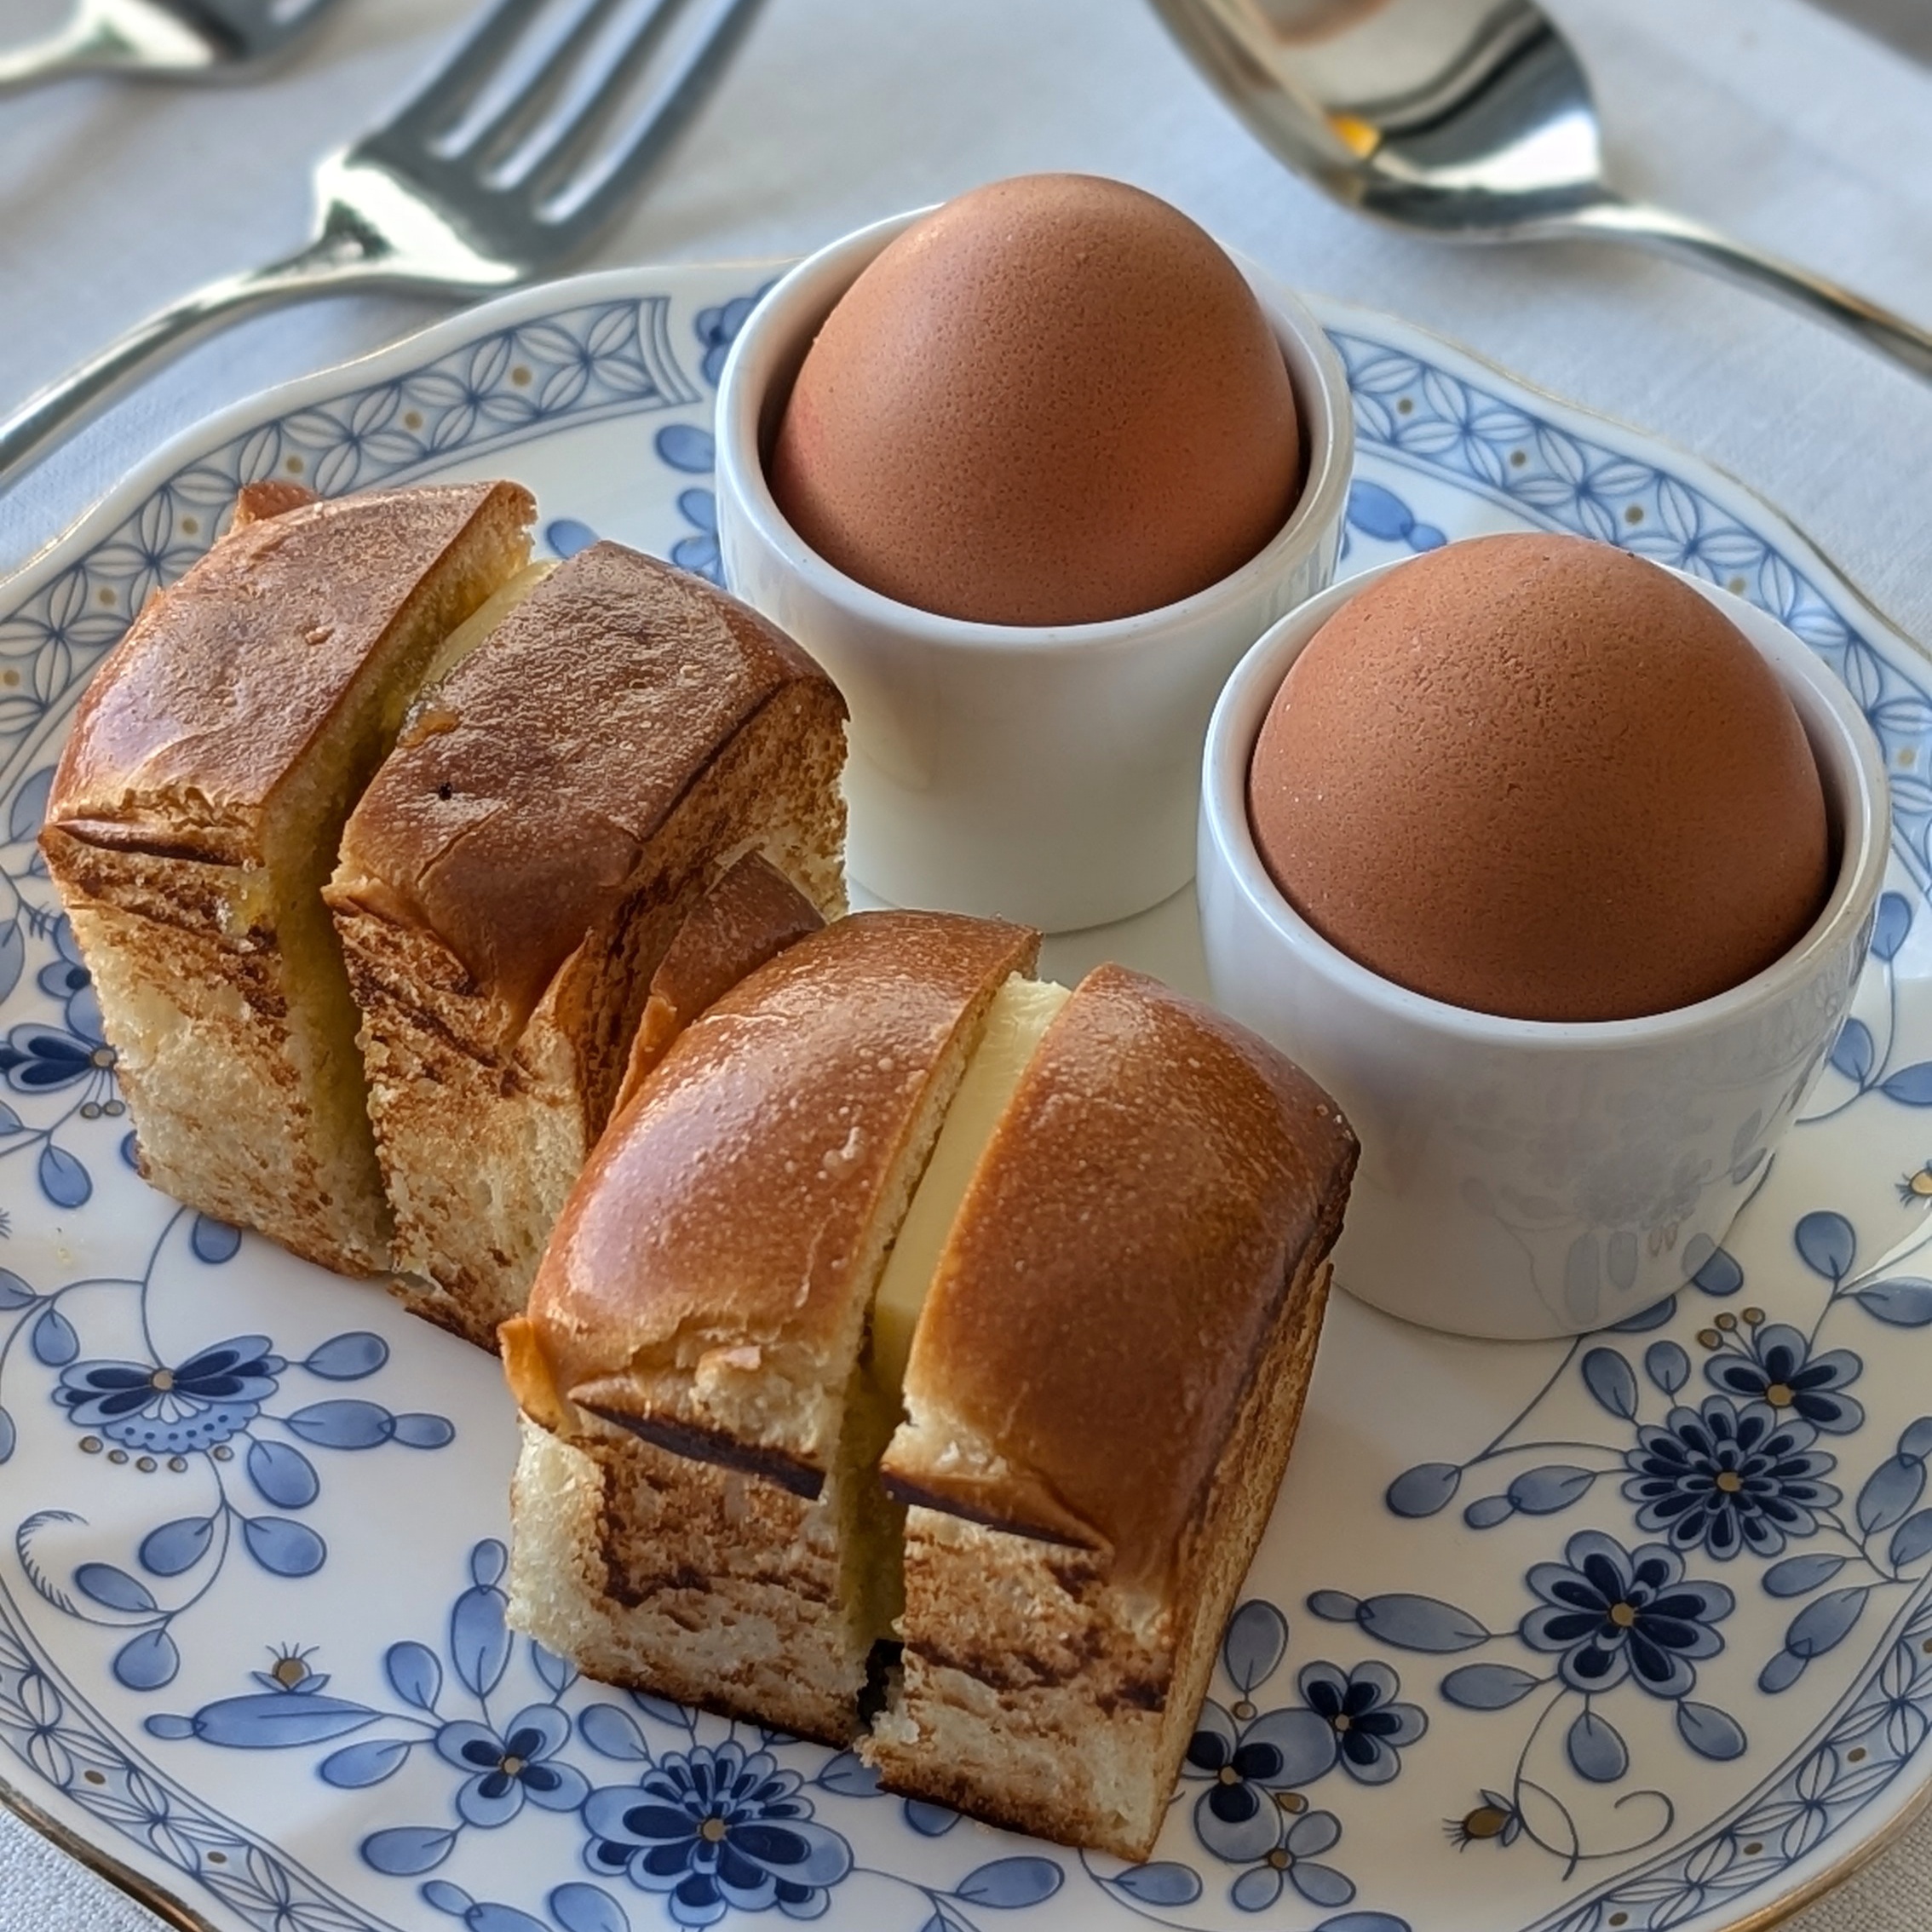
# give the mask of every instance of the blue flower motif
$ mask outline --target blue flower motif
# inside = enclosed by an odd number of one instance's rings
[[[37,980],[42,992],[61,1003],[68,1033],[100,1048],[106,1043],[99,1008],[90,976],[79,952],[66,914],[57,917],[50,933],[58,957],[40,969]]]
[[[550,1762],[571,1737],[571,1722],[555,1705],[538,1705],[518,1712],[500,1734],[483,1724],[463,1720],[446,1724],[437,1734],[434,1748],[446,1762],[470,1774],[455,1799],[458,1814],[467,1823],[486,1829],[503,1826],[520,1814],[526,1799],[546,1811],[575,1811],[589,1792],[588,1780],[572,1766]]]
[[[287,1365],[264,1336],[243,1336],[212,1344],[176,1366],[112,1360],[81,1361],[65,1368],[52,1394],[78,1428],[96,1431],[124,1446],[169,1456],[204,1450],[227,1441],[247,1428],[278,1386],[277,1379]]]
[[[1343,1873],[1320,1861],[1320,1854],[1337,1844],[1342,1834],[1341,1824],[1331,1813],[1316,1810],[1288,1818],[1271,1805],[1259,1823],[1265,1825],[1268,1843],[1246,1856],[1257,1861],[1235,1881],[1228,1895],[1239,1909],[1258,1913],[1272,1906],[1289,1885],[1312,1905],[1329,1909],[1348,1904],[1354,1895],[1354,1885]]]
[[[1705,1361],[1705,1377],[1725,1392],[1794,1412],[1823,1433],[1849,1434],[1862,1426],[1865,1413],[1860,1402],[1841,1392],[1862,1374],[1862,1360],[1849,1349],[1835,1349],[1812,1356],[1808,1339],[1798,1330],[1785,1323],[1758,1325],[1736,1339],[1746,1353],[1722,1353]]]
[[[113,1050],[96,1038],[89,1038],[35,1021],[14,1025],[0,1046],[0,1074],[16,1092],[44,1093],[64,1088],[92,1075],[104,1075],[116,1064]]]
[[[1185,1759],[1184,1775],[1216,1780],[1196,1803],[1195,1827],[1204,1843],[1221,1856],[1239,1860],[1251,1854],[1222,1848],[1245,1845],[1258,1814],[1274,1807],[1268,1794],[1312,1782],[1340,1764],[1356,1781],[1376,1785],[1394,1780],[1400,1769],[1400,1749],[1419,1739],[1428,1727],[1425,1714],[1415,1705],[1395,1701],[1400,1680],[1386,1664],[1370,1659],[1344,1675],[1335,1665],[1318,1661],[1303,1667],[1297,1682],[1305,1705],[1267,1712],[1240,1728],[1228,1711],[1211,1699],[1205,1705]]]
[[[1674,1406],[1663,1425],[1643,1425],[1624,1460],[1632,1473],[1622,1485],[1624,1498],[1639,1504],[1637,1524],[1647,1531],[1665,1532],[1680,1550],[1702,1545],[1716,1560],[1728,1561],[1747,1548],[1758,1556],[1776,1556],[1791,1537],[1808,1537],[1817,1529],[1815,1512],[1837,1503],[1841,1492],[1820,1479],[1836,1467],[1835,1457],[1810,1448],[1818,1433],[1808,1420],[1761,1401],[1737,1406],[1722,1394],[1712,1394],[1697,1410]]]
[[[589,1868],[602,1876],[626,1875],[641,1890],[666,1895],[672,1922],[690,1928],[712,1925],[732,1909],[755,1912],[773,1906],[791,1918],[817,1918],[827,1908],[826,1889],[847,1876],[854,1859],[842,1836],[812,1821],[812,1803],[798,1795],[802,1779],[795,1772],[780,1770],[768,1751],[749,1754],[733,1743],[665,1755],[633,1786],[609,1787],[591,1792],[583,1809],[590,1837],[584,1855]]]
[[[1584,1531],[1567,1540],[1564,1561],[1538,1564],[1526,1579],[1542,1603],[1522,1619],[1518,1633],[1531,1649],[1560,1656],[1559,1673],[1571,1688],[1588,1693],[1604,1692],[1632,1676],[1640,1688],[1660,1698],[1677,1699],[1687,1696],[1697,1681],[1692,1660],[1711,1658],[1724,1647],[1714,1626],[1735,1608],[1734,1595],[1722,1584],[1684,1580],[1682,1556],[1663,1544],[1645,1544],[1630,1551],[1603,1532]]]

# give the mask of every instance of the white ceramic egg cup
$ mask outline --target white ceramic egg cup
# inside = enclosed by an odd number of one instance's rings
[[[1294,658],[1336,610],[1398,562],[1337,584],[1277,624],[1241,662],[1216,709],[1206,742],[1198,885],[1209,975],[1218,1003],[1302,1063],[1336,1095],[1360,1135],[1363,1153],[1336,1263],[1337,1283],[1377,1308],[1430,1327],[1484,1338],[1532,1339],[1581,1332],[1619,1322],[1682,1286],[1722,1239],[1823,1067],[1862,969],[1887,860],[1890,821],[1883,760],[1866,720],[1834,674],[1784,625],[1733,595],[1687,575],[1682,580],[1722,610],[1768,661],[1799,712],[1822,776],[1838,869],[1827,903],[1799,944],[1761,973],[1713,998],[1651,1017],[1582,1025],[1521,1021],[1463,1009],[1406,990],[1359,963],[1315,932],[1274,884],[1253,842],[1247,806],[1248,768],[1262,722]]]
[[[1199,754],[1213,702],[1233,665],[1271,624],[1330,582],[1337,561],[1354,448],[1344,369],[1315,319],[1291,295],[1243,265],[1279,341],[1295,392],[1308,458],[1302,495],[1281,531],[1245,566],[1194,596],[1109,623],[1039,628],[969,622],[936,615],[885,597],[837,571],[805,544],[776,507],[763,463],[805,353],[830,311],[875,256],[925,210],[869,226],[808,258],[768,292],[739,333],[722,375],[718,405],[718,535],[727,586],[797,639],[833,676],[851,706],[848,867],[856,882],[885,901],[1009,917],[1059,932],[1123,919],[1170,897],[1193,876]]]

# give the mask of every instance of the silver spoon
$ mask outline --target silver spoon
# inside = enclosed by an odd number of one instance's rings
[[[1624,199],[1603,180],[1599,123],[1587,78],[1574,51],[1533,0],[1151,0],[1173,35],[1264,145],[1343,204],[1411,231],[1451,241],[1488,242],[1599,237],[1639,244],[1719,272],[1838,325],[1919,375],[1932,377],[1932,335],[1843,286],[1669,210]]]
[[[71,74],[111,72],[187,79],[235,77],[242,69],[279,54],[314,24],[333,0],[78,0],[71,18],[47,38],[15,49],[0,49],[0,94]]]

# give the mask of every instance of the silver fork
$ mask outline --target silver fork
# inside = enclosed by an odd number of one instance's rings
[[[550,0],[499,0],[461,47],[385,124],[318,165],[314,234],[302,250],[271,265],[213,282],[158,312],[0,422],[0,488],[43,453],[48,440],[95,415],[135,372],[173,354],[212,327],[247,311],[376,285],[474,296],[532,280],[584,251],[610,223],[726,60],[756,0],[657,0],[638,20],[633,0],[578,0],[566,28],[529,75],[497,101],[513,53]],[[665,70],[635,115],[621,112],[655,56]],[[613,133],[621,136],[601,161],[597,150]]]
[[[311,27],[333,0],[78,0],[71,18],[47,38],[20,48],[0,50],[0,94],[70,74],[102,72],[185,78],[235,78],[245,68],[279,54]]]

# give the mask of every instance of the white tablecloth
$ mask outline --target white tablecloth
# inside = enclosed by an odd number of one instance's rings
[[[1408,315],[1574,400],[1638,423],[1720,463],[1781,505],[1904,630],[1932,641],[1932,388],[1774,305],[1679,267],[1600,246],[1460,254],[1383,233],[1329,207],[1255,147],[1133,0],[770,0],[724,84],[601,262],[799,252],[867,220],[1014,171],[1068,167],[1123,175],[1164,195],[1294,282]],[[9,405],[149,308],[204,279],[269,257],[302,239],[309,162],[373,118],[434,53],[472,0],[347,0],[291,66],[249,88],[196,92],[81,82],[0,105],[0,405]],[[1552,0],[1593,67],[1620,182],[1785,251],[1932,323],[1932,76],[1793,0]],[[0,573],[50,540],[136,457],[223,402],[375,346],[442,311],[403,297],[359,297],[262,318],[232,331],[157,377],[0,499]],[[0,1932],[110,1932],[151,1921],[0,1815]],[[1805,1932],[1923,1932],[1932,1921],[1932,1824],[1925,1825],[1795,1923]],[[51,24],[58,0],[0,0],[0,43]]]

